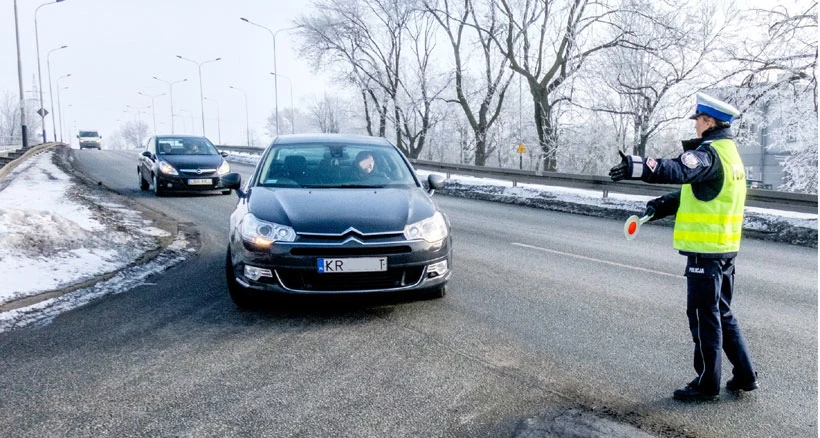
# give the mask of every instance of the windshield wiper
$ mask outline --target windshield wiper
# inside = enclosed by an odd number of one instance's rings
[[[362,184],[345,184],[341,185],[335,186],[332,187],[339,188],[383,188],[386,186],[384,185]]]

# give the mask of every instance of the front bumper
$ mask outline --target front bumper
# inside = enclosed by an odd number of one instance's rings
[[[266,253],[248,249],[243,242],[232,242],[232,262],[237,283],[248,289],[275,293],[298,294],[349,294],[418,291],[433,290],[441,287],[450,280],[452,266],[450,237],[434,245],[423,241],[411,241],[399,240],[374,244],[364,244],[353,238],[342,244],[332,245],[288,243],[277,243]],[[349,258],[353,257],[387,257],[387,271],[374,272],[340,273],[318,273],[317,258]],[[255,279],[248,278],[245,274],[245,265],[269,271],[270,276],[265,275]],[[447,268],[445,272],[434,272],[430,267],[445,261]]]
[[[219,177],[214,174],[207,175],[181,176],[167,175],[159,173],[157,177],[157,182],[162,189],[166,191],[178,190],[179,191],[197,191],[220,190],[224,188]],[[208,184],[192,184],[192,180],[208,180]]]

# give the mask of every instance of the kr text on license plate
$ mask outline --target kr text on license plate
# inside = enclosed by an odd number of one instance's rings
[[[378,272],[387,270],[387,257],[370,257],[368,258],[318,258],[317,263],[318,273],[339,273],[362,272]]]

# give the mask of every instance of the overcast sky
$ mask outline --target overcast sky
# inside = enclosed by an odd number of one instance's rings
[[[65,0],[59,3],[31,0],[17,0],[24,88],[28,98],[40,99],[34,91],[38,88],[35,28],[35,10],[43,3],[36,16],[39,35],[44,104],[50,110],[47,58],[50,59],[54,104],[57,108],[57,78],[70,73],[70,77],[60,79],[60,99],[63,112],[64,138],[78,129],[99,129],[103,136],[114,133],[124,121],[140,118],[153,130],[151,98],[139,95],[140,91],[149,95],[167,94],[154,98],[157,132],[171,132],[169,85],[152,78],[158,77],[167,81],[189,80],[173,86],[174,126],[176,132],[201,134],[198,68],[196,64],[178,59],[176,55],[200,61],[222,57],[220,61],[202,65],[203,94],[214,101],[205,100],[206,135],[216,143],[221,132],[222,144],[245,145],[245,98],[243,93],[230,89],[230,85],[246,90],[248,98],[250,127],[262,139],[269,139],[264,130],[265,120],[274,110],[273,43],[270,32],[239,20],[243,17],[275,31],[293,26],[293,21],[308,10],[308,0],[139,0]],[[299,59],[293,32],[281,31],[276,36],[278,73],[293,80],[293,97],[296,102],[322,95],[328,85],[326,77],[314,75],[309,64]],[[15,99],[19,99],[13,0],[3,0],[0,12],[0,95],[10,92]],[[288,79],[280,78],[279,83],[279,109],[290,108],[291,92]],[[52,123],[50,116],[46,120],[46,129],[51,139]],[[143,108],[140,115],[126,106]],[[69,48],[47,53],[63,45]],[[217,103],[221,122],[217,125]],[[39,141],[39,133],[29,134]]]

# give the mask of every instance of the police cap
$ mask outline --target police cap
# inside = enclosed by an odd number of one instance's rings
[[[717,99],[702,93],[697,93],[697,106],[694,114],[689,117],[691,119],[695,119],[701,115],[707,115],[712,117],[719,121],[731,123],[734,117],[740,115],[739,110],[730,104]]]

